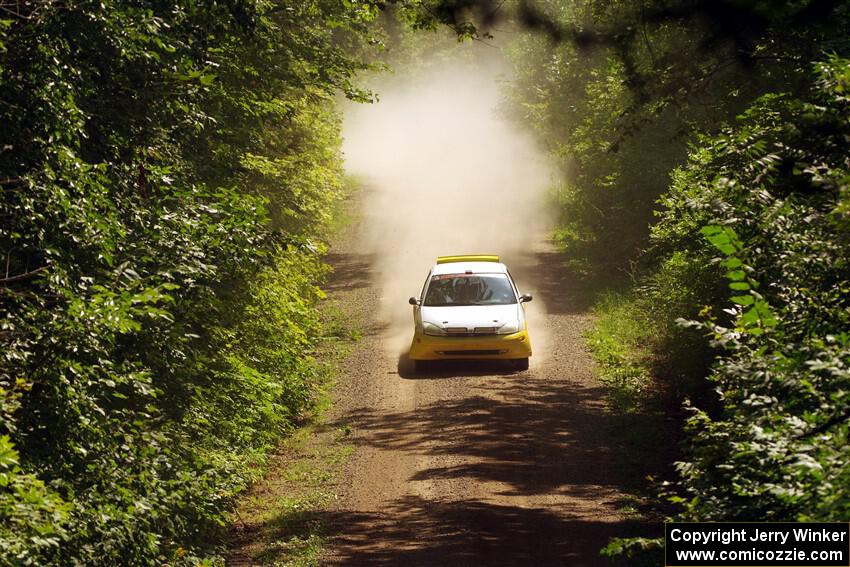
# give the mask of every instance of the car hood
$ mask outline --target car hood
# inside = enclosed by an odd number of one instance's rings
[[[422,321],[430,323],[444,328],[455,327],[466,327],[470,333],[476,327],[500,327],[505,324],[517,325],[519,321],[519,304],[510,304],[506,305],[468,306],[446,306],[432,307],[422,306],[421,311]]]

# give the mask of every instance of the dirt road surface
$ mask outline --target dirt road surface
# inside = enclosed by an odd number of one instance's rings
[[[382,291],[373,274],[373,257],[356,253],[356,235],[330,255],[335,272],[326,289],[354,317],[366,322],[363,339],[342,367],[330,421],[333,428],[350,428],[355,450],[343,475],[339,502],[323,513],[330,543],[322,562],[329,565],[562,565],[577,567],[609,564],[598,552],[612,536],[633,535],[641,526],[620,514],[626,487],[634,481],[635,469],[624,462],[602,387],[594,377],[593,364],[582,337],[591,322],[586,306],[570,288],[570,279],[558,254],[543,241],[533,250],[505,258],[521,290],[535,294],[528,316],[535,352],[530,371],[520,372],[498,364],[460,363],[443,366],[425,374],[414,374],[407,360],[387,353],[386,341],[399,342],[392,329],[380,320],[377,307]]]

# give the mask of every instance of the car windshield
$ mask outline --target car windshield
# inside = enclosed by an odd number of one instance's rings
[[[458,306],[481,305],[503,305],[516,303],[517,299],[510,282],[505,274],[445,274],[432,276],[423,304],[427,306]]]

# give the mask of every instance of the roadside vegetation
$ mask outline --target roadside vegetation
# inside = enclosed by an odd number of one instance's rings
[[[323,296],[317,285],[325,275],[320,238],[343,188],[335,94],[365,99],[350,80],[364,66],[356,55],[367,47],[370,10],[315,2],[284,5],[236,1],[224,4],[107,2],[3,4],[0,16],[0,241],[3,254],[0,281],[0,563],[8,565],[106,565],[187,564],[214,560],[217,552],[204,546],[208,535],[227,522],[233,499],[262,469],[269,449],[307,414],[317,398],[323,377],[312,355],[325,331],[315,305]]]

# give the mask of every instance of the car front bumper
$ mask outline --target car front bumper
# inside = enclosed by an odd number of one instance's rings
[[[532,353],[531,345],[527,330],[507,335],[492,335],[469,337],[438,336],[426,335],[418,331],[414,335],[409,354],[411,360],[447,360],[480,359],[485,360],[492,359],[499,360],[522,359],[530,357]]]

